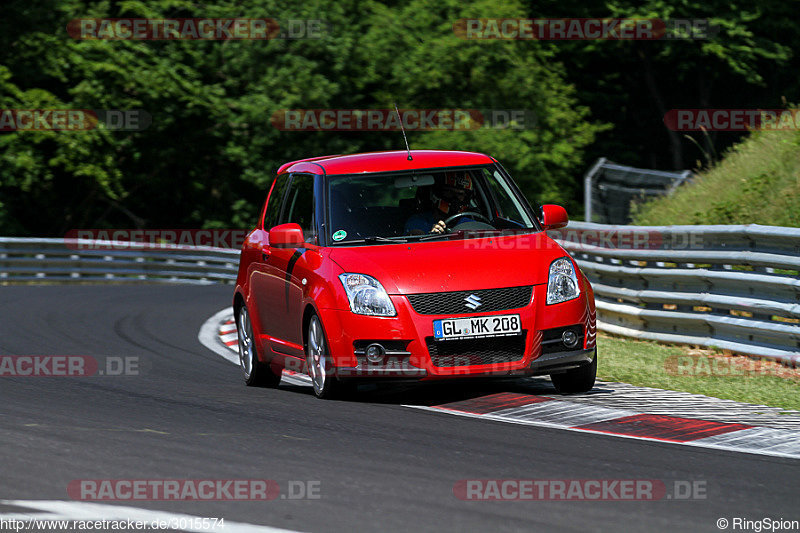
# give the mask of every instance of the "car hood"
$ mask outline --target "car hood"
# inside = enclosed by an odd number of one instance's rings
[[[549,267],[552,260],[569,255],[543,232],[530,234],[502,236],[487,238],[401,244],[331,248],[330,258],[346,272],[367,274],[379,280],[389,294],[407,294],[469,290],[541,284],[547,283]]]

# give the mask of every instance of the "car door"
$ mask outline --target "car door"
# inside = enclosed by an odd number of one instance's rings
[[[303,351],[302,328],[300,324],[302,318],[303,280],[307,280],[308,270],[308,262],[305,256],[309,251],[306,247],[288,248],[271,246],[269,250],[270,280],[269,303],[267,311],[270,328],[273,332],[270,339],[272,351],[283,354],[302,356]],[[315,215],[314,187],[315,175],[295,173],[291,177],[280,218],[279,224],[294,223],[299,224],[303,231],[305,242],[314,245],[318,242]]]
[[[270,195],[264,216],[263,231],[256,230],[259,235],[257,245],[259,250],[251,266],[249,274],[249,284],[250,290],[249,301],[254,303],[251,313],[255,313],[258,318],[256,333],[261,335],[258,347],[262,349],[267,358],[272,357],[269,339],[281,333],[275,321],[276,310],[278,305],[278,293],[283,289],[284,277],[271,259],[272,249],[269,244],[268,234],[270,229],[279,224],[286,195],[290,181],[290,174],[283,174],[277,176]]]

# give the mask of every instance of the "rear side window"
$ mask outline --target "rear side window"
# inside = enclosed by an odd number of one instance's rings
[[[294,174],[290,185],[285,207],[280,220],[280,224],[289,223],[296,223],[301,226],[306,242],[310,242],[315,239],[316,235],[313,218],[314,212],[314,176],[302,174]]]
[[[282,203],[289,180],[288,174],[283,174],[278,176],[277,177],[267,207],[264,219],[264,227],[266,231],[279,224]]]

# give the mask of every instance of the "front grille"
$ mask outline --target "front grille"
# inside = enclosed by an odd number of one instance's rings
[[[418,313],[424,315],[441,315],[494,312],[525,307],[531,302],[532,286],[506,288],[434,293],[412,294],[407,296],[414,310]]]
[[[432,337],[426,337],[426,343],[433,365],[437,367],[450,367],[485,364],[507,363],[521,360],[524,356],[526,334],[523,330],[523,334],[501,337],[437,341]]]

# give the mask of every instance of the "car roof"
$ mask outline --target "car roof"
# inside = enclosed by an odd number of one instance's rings
[[[344,174],[353,174],[398,171],[444,167],[479,165],[494,163],[493,159],[484,154],[474,152],[434,150],[411,150],[412,161],[408,161],[408,151],[391,151],[364,153],[347,155],[335,155],[305,159],[286,163],[279,168],[278,174],[286,172],[306,172],[316,174],[324,173],[329,175]]]

